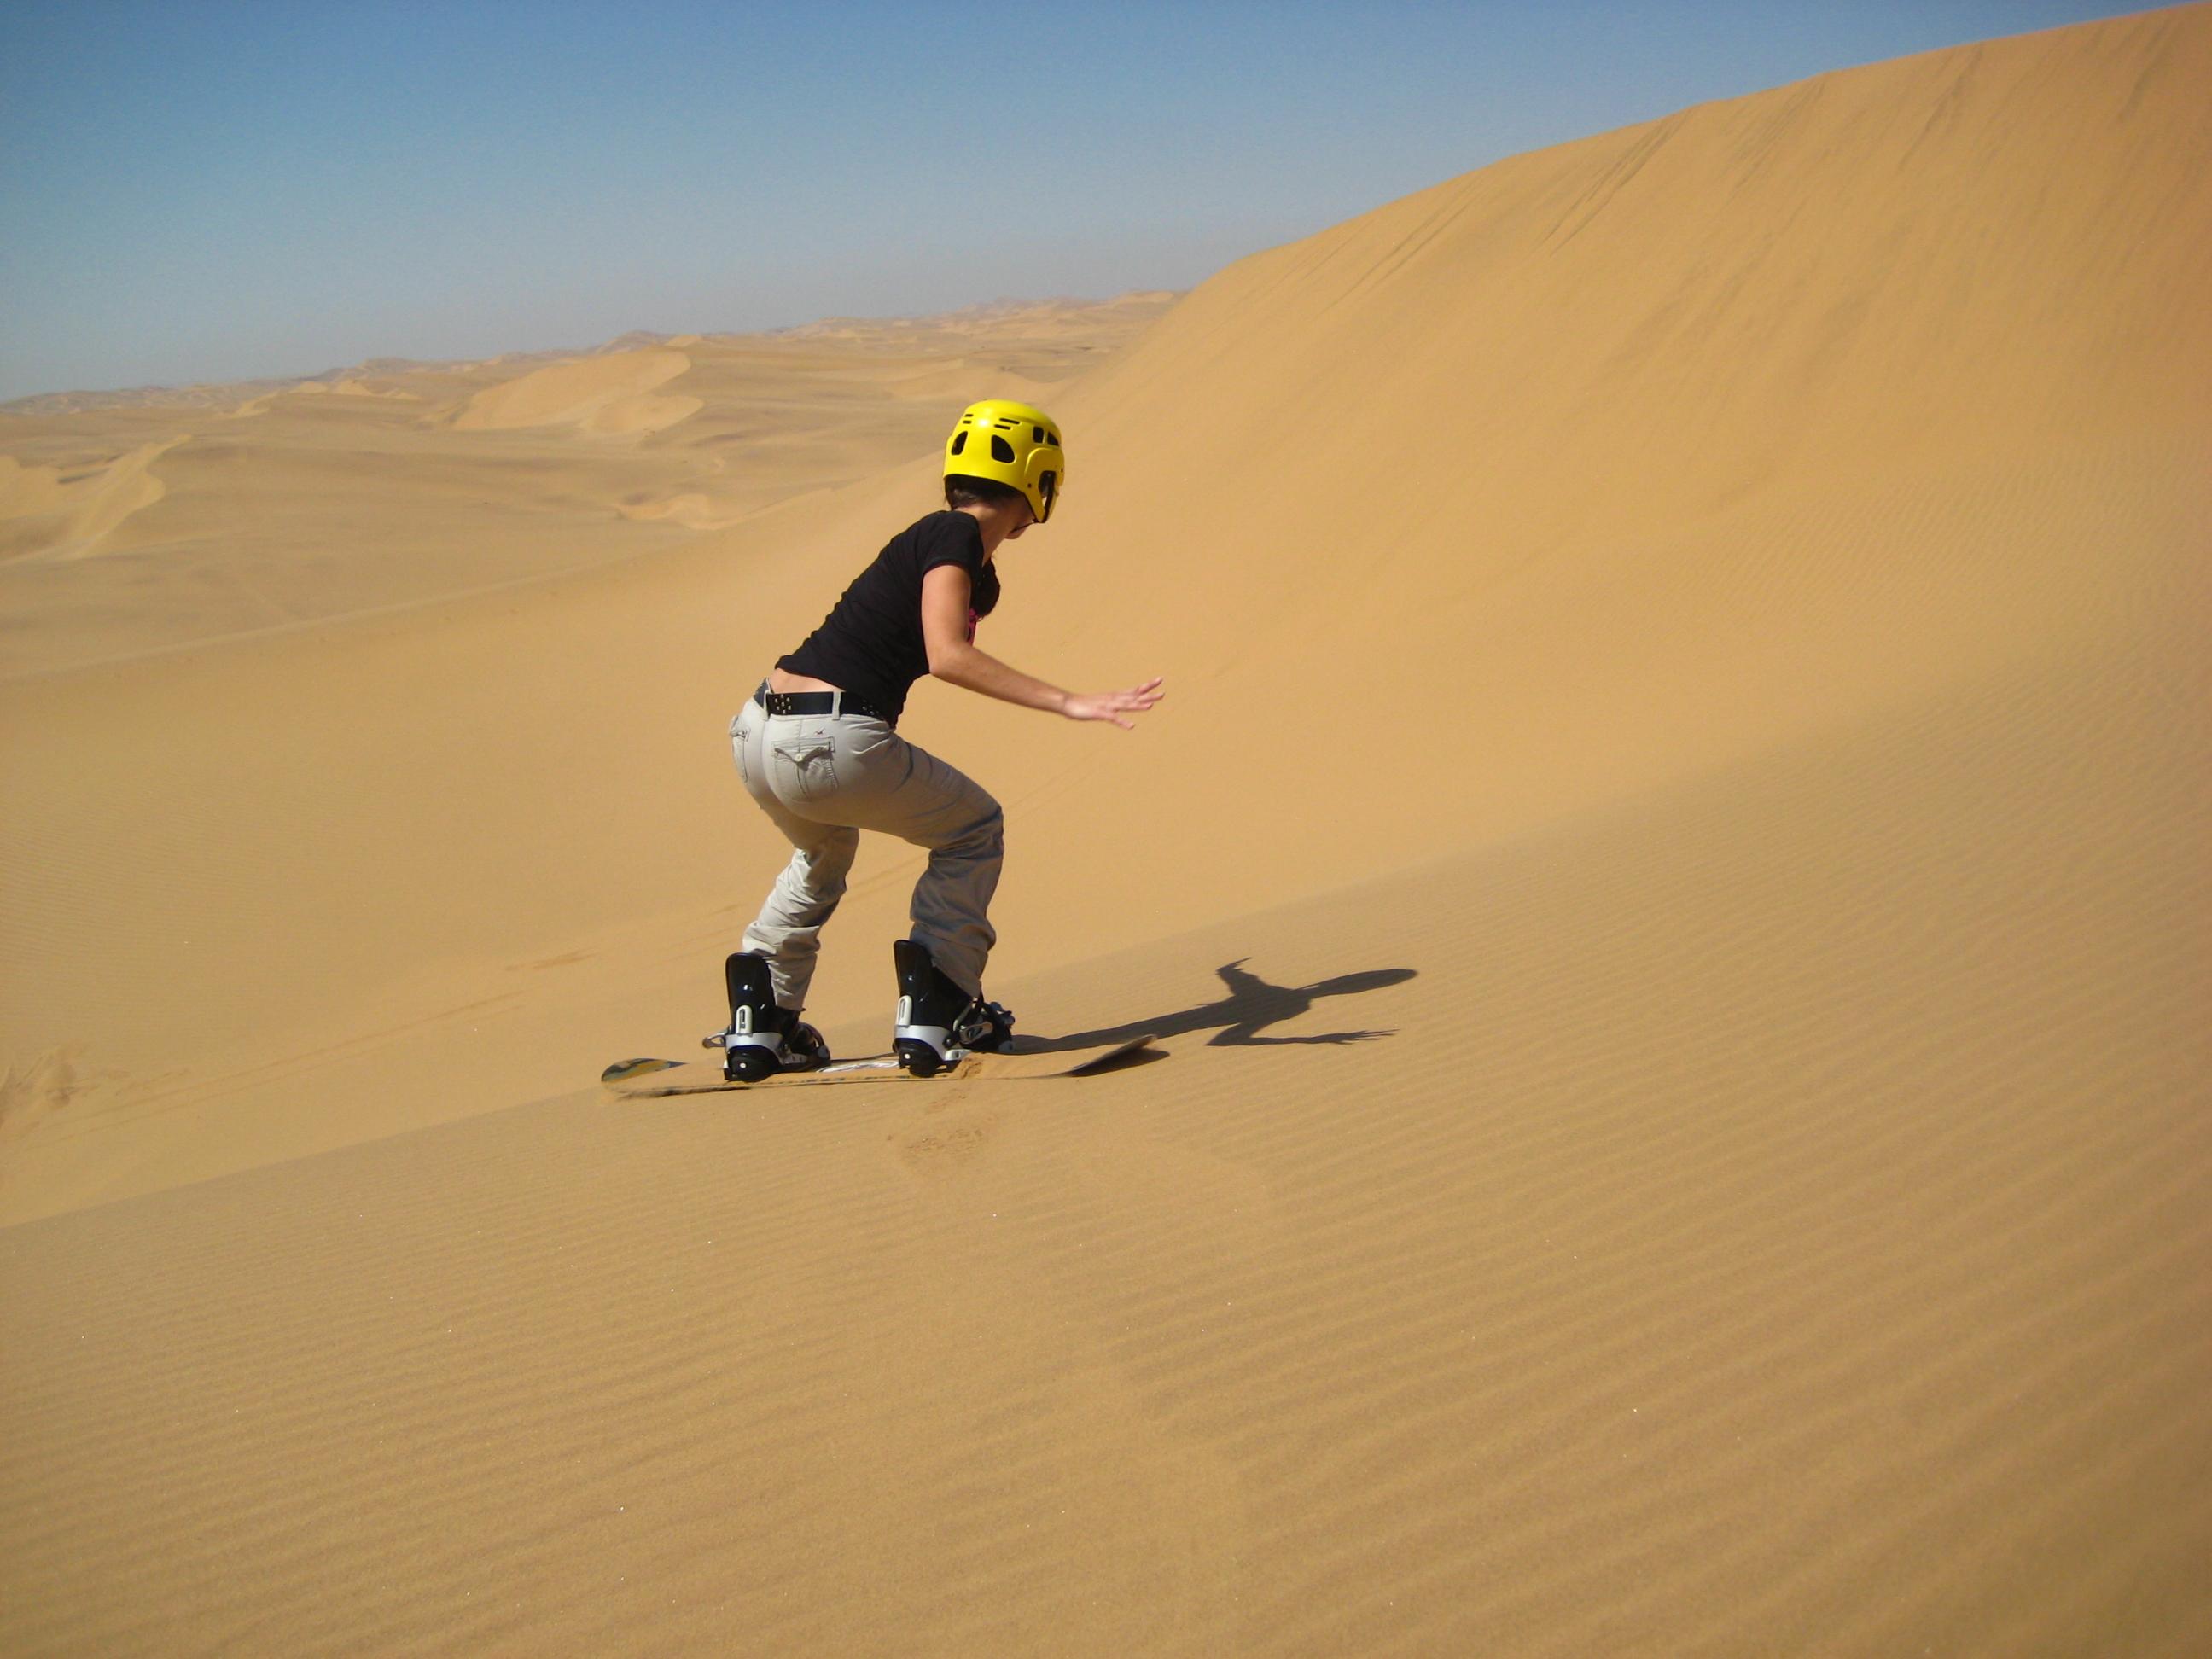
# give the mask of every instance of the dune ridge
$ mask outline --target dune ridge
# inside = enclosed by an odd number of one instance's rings
[[[179,434],[167,440],[147,444],[100,463],[74,466],[23,466],[14,457],[0,456],[0,560],[20,557],[59,561],[80,558],[100,550],[107,537],[136,514],[161,500],[165,482],[151,470],[154,462],[178,445],[190,441],[190,434]]]
[[[614,354],[546,367],[477,393],[453,419],[456,430],[497,430],[571,423],[592,433],[618,434],[656,431],[680,421],[703,406],[701,399],[674,395],[654,397],[647,395],[687,373],[693,361],[682,351],[665,349]]]
[[[906,730],[986,780],[1012,826],[990,988],[1042,1035],[1160,1031],[1162,1056],[1079,1084],[904,1085],[611,1107],[585,1080],[618,1054],[689,1052],[716,1016],[714,973],[782,855],[728,771],[723,720],[886,534],[930,504],[933,456],[801,494],[621,565],[0,687],[5,747],[9,1137],[0,1186],[0,1286],[20,1340],[1,1376],[0,1585],[32,1651],[235,1644],[1084,1651],[2198,1651],[2207,1644],[2212,1155],[2206,588],[2212,319],[2195,301],[2212,237],[2212,7],[2199,4],[1850,70],[1499,163],[1224,270],[1053,399],[1073,448],[1066,516],[1009,549],[984,646],[1066,684],[1170,674],[1170,703],[1127,737],[919,688]],[[841,1053],[878,1047],[914,857],[871,847],[830,936],[811,1010]]]

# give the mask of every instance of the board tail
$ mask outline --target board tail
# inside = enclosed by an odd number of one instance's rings
[[[617,1062],[607,1066],[601,1074],[601,1083],[611,1084],[684,1065],[681,1061],[650,1057],[640,1057]]]

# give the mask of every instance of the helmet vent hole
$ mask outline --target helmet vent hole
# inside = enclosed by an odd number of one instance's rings
[[[1033,442],[1042,443],[1045,440],[1044,429],[1040,426],[1033,427]]]
[[[991,449],[994,459],[1002,463],[1012,463],[1015,459],[1015,452],[1006,441],[994,433],[991,439]]]
[[[964,431],[956,433],[951,443],[949,453],[955,455],[960,454],[963,451],[968,434]]]

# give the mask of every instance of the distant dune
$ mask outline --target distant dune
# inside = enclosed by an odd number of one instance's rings
[[[863,477],[933,444],[948,398],[957,406],[996,391],[1036,396],[1124,345],[1175,297],[1147,293],[1110,300],[1005,303],[933,318],[859,320],[831,335],[625,336],[589,353],[518,353],[475,365],[382,360],[301,381],[26,399],[0,410],[0,678],[75,667],[429,600],[665,550],[688,532],[732,525],[769,503]],[[58,564],[94,551],[123,556],[91,564]]]
[[[690,369],[693,361],[681,351],[659,349],[592,357],[539,369],[477,393],[453,420],[457,430],[490,430],[573,424],[597,433],[650,432],[674,423],[703,406],[700,398],[646,395]]]
[[[377,490],[434,509],[497,477],[512,508],[660,540],[431,604],[333,603],[303,623],[166,653],[125,589],[103,594],[137,647],[0,685],[6,778],[0,1266],[0,1603],[23,1650],[2198,1654],[2212,1645],[2212,846],[2211,459],[2212,6],[2193,5],[1855,69],[1500,162],[1238,264],[1107,339],[1058,310],[944,325],[912,356],[891,321],[405,380],[421,402],[282,398],[288,500],[331,502],[324,589],[374,562]],[[1167,674],[1170,700],[1133,734],[1062,723],[924,684],[902,729],[987,782],[1010,820],[990,988],[1041,1038],[1158,1033],[1157,1058],[1085,1081],[923,1084],[613,1103],[591,1081],[612,1058],[690,1054],[720,1017],[718,970],[785,854],[731,772],[728,714],[888,536],[933,503],[936,434],[966,394],[1040,385],[1071,446],[1063,511],[1003,553],[1006,599],[978,639],[1018,665],[1083,689]],[[811,1011],[841,1054],[882,1047],[915,855],[873,845],[830,933]],[[251,502],[266,453],[198,426],[111,541],[187,548],[181,502]],[[592,432],[591,412],[643,397],[702,404],[659,431]],[[65,457],[15,446],[16,498],[62,513]],[[156,441],[151,410],[100,428],[118,456]],[[19,587],[0,639],[37,641],[37,591]],[[241,564],[189,564],[211,615]],[[562,423],[456,430],[471,407]]]
[[[97,550],[110,534],[134,514],[161,499],[163,483],[150,472],[151,464],[167,450],[187,439],[183,434],[127,451],[106,462],[71,466],[23,466],[12,457],[0,455],[0,558],[29,555],[66,560]]]

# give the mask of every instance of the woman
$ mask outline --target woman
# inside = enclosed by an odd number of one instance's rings
[[[893,945],[898,995],[892,1045],[901,1067],[926,1077],[970,1051],[1002,1052],[1011,1046],[1012,1015],[981,996],[983,969],[996,937],[987,915],[1002,860],[1002,814],[997,801],[963,774],[896,736],[909,686],[924,674],[1024,707],[1127,728],[1163,696],[1158,677],[1122,691],[1074,695],[1021,672],[975,647],[975,626],[1000,601],[996,551],[1051,515],[1066,475],[1058,425],[1039,409],[997,398],[969,406],[945,444],[944,510],[930,513],[893,538],[847,589],[820,627],[773,669],[730,726],[738,768],[748,792],[795,849],[726,972],[732,1019],[720,1038],[727,1075],[740,1081],[820,1065],[830,1057],[819,1033],[799,1018],[816,963],[820,933],[842,896],[862,829],[891,834],[930,850],[911,903],[911,937]]]

